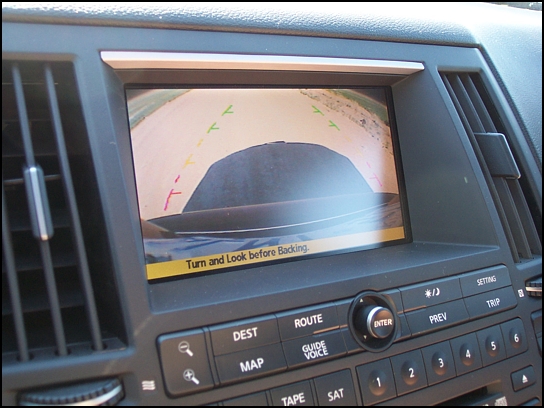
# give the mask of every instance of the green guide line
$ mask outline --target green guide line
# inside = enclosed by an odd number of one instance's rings
[[[231,109],[233,105],[230,105],[222,114],[221,116],[224,116],[226,114],[231,114],[235,112],[229,110]]]
[[[210,127],[207,132],[209,134],[211,130],[219,130],[219,128],[218,127],[214,127],[217,123],[218,122],[214,122]]]
[[[322,115],[323,117],[324,115],[318,108],[313,105],[312,106],[314,109],[313,113],[318,113]]]
[[[329,127],[335,127],[338,131],[340,130],[336,124],[330,120],[329,121],[330,124]]]

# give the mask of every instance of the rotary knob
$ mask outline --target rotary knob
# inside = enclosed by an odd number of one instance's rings
[[[355,298],[350,309],[350,326],[353,336],[362,347],[370,351],[381,351],[389,347],[395,338],[398,326],[397,319],[394,307],[384,296],[373,292],[367,292],[361,294]]]
[[[395,327],[393,313],[388,309],[380,306],[376,306],[371,308],[367,315],[366,320],[367,330],[369,334],[375,338],[380,339],[384,339],[388,337],[393,331]]]

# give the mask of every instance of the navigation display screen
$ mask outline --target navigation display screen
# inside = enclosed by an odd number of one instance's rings
[[[303,257],[348,252],[406,241],[407,235],[399,191],[398,163],[385,88],[343,89],[199,89],[127,89],[127,97],[133,156],[148,280],[195,274],[274,261],[297,259]]]

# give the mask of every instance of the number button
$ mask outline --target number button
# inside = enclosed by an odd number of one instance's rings
[[[361,365],[356,368],[358,376],[359,384],[362,393],[364,405],[371,405],[396,397],[397,395],[393,373],[389,359],[384,359],[372,363]]]
[[[422,352],[426,370],[429,386],[446,380],[452,378],[456,375],[452,354],[449,342],[445,342],[437,344],[422,349]]]
[[[502,360],[506,358],[506,354],[503,340],[500,328],[499,326],[494,326],[477,332],[478,341],[482,358],[483,365],[487,366]]]
[[[524,327],[522,322],[519,318],[511,321],[501,324],[501,328],[504,340],[506,351],[507,357],[511,357],[518,354],[522,353],[527,350],[527,342]]]
[[[475,333],[472,333],[456,338],[450,341],[454,355],[454,359],[457,372],[457,375],[461,375],[482,367],[482,363],[480,350],[479,350],[477,338]]]
[[[420,350],[415,350],[415,351],[392,357],[391,360],[397,388],[398,396],[427,386],[427,381],[425,372],[423,359]]]

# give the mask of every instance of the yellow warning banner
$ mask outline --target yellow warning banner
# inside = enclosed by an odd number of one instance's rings
[[[314,240],[266,247],[184,259],[146,265],[147,273],[147,279],[151,280],[187,274],[206,272],[223,268],[240,266],[269,261],[285,259],[295,257],[364,246],[384,242],[403,239],[405,235],[403,226],[388,229]]]

